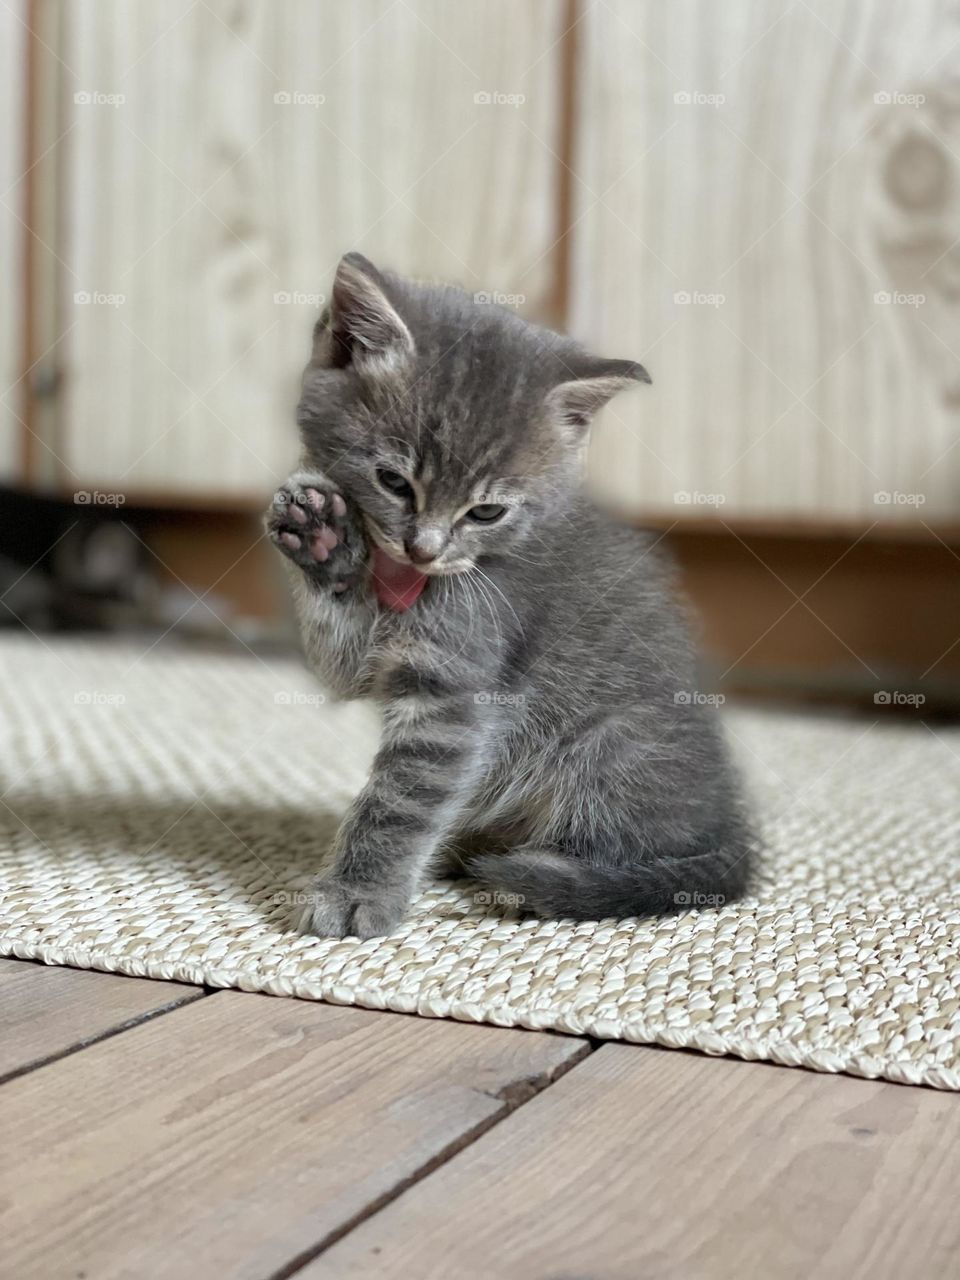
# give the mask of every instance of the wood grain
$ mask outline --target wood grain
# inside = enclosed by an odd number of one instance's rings
[[[593,463],[597,486],[615,502],[681,519],[702,514],[861,517],[906,523],[956,519],[960,506],[960,348],[956,342],[960,219],[960,113],[953,76],[960,22],[956,8],[925,0],[890,14],[862,0],[655,4],[614,0],[588,7],[582,22],[573,225],[573,328],[605,354],[641,359],[655,384],[611,405],[595,437]]]
[[[0,1063],[0,1078],[84,1045],[144,1017],[202,996],[202,990],[179,983],[166,983],[12,960],[0,960]]]
[[[914,1275],[933,1280],[955,1276],[960,1234],[954,1194],[960,1172],[960,1110],[956,1096],[918,1089],[630,1046],[605,1046],[547,1091],[299,1272],[299,1280],[352,1276],[552,1278],[631,1279],[635,1277],[797,1280],[860,1277],[882,1280]]]
[[[216,994],[0,1087],[0,1130],[4,1135],[0,1198],[0,1273],[21,1278],[85,1275],[102,1280],[124,1277],[224,1276],[262,1280],[311,1252],[588,1051],[577,1039],[428,1020],[230,992]]]
[[[0,480],[11,480],[17,477],[21,468],[23,407],[22,388],[17,385],[22,374],[25,352],[23,337],[25,304],[24,237],[23,221],[26,213],[23,173],[25,169],[26,30],[27,0],[13,0],[0,6],[0,260],[4,265],[4,286],[0,293]]]
[[[69,376],[64,392],[65,463],[84,477],[86,489],[268,495],[289,471],[299,452],[293,413],[311,331],[341,253],[356,248],[384,266],[422,276],[459,280],[469,289],[523,293],[527,310],[544,315],[554,300],[555,184],[559,49],[564,6],[545,0],[518,6],[507,0],[421,0],[415,6],[383,0],[288,0],[282,7],[245,0],[174,0],[133,8],[123,0],[76,0],[69,5],[63,56],[82,91],[124,97],[118,105],[68,102],[64,253],[81,295],[124,300],[67,306]],[[521,104],[476,102],[476,94],[522,96]]]

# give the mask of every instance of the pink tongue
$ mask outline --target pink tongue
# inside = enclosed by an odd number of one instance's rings
[[[402,612],[410,608],[418,598],[426,583],[426,576],[411,565],[396,562],[378,547],[374,549],[373,568],[373,579],[376,596],[381,605],[394,611]]]

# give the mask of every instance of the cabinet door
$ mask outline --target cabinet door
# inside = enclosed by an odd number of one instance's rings
[[[259,503],[296,460],[294,408],[313,323],[339,256],[352,248],[401,271],[458,280],[471,290],[522,294],[527,312],[549,314],[557,256],[554,199],[559,88],[557,73],[564,6],[548,0],[518,5],[508,0],[436,0],[411,6],[384,1],[284,0],[283,4],[179,0],[132,6],[127,0],[74,0],[63,10],[62,65],[52,64],[63,86],[62,275],[63,382],[59,424],[62,483],[141,496],[237,499]]]
[[[808,4],[680,1],[664,4],[609,0],[588,9],[581,24],[574,216],[573,327],[607,353],[644,360],[655,386],[611,406],[598,434],[594,456],[596,479],[620,505],[673,518],[693,515],[798,517],[815,521],[955,520],[960,506],[958,295],[960,272],[960,104],[954,75],[960,42],[958,10],[929,0],[890,9],[861,0],[809,0]]]

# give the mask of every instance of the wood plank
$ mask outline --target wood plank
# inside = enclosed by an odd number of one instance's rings
[[[604,1046],[550,1089],[357,1229],[299,1273],[298,1280],[351,1276],[404,1277],[607,1277],[626,1280],[636,1277],[795,1278],[924,1276],[926,1280],[957,1275],[960,1227],[955,1195],[960,1169],[960,1103],[955,1096],[928,1090],[629,1046]]]
[[[19,1277],[96,1276],[98,1280],[123,1277],[229,1276],[233,1280],[270,1277],[339,1232],[590,1050],[585,1042],[571,1038],[436,1021],[226,991],[209,997],[16,1080],[0,1089],[0,1130],[4,1135],[0,1196],[0,1274]]]
[[[178,983],[160,982],[13,960],[1,960],[0,965],[0,1025],[4,1030],[0,1043],[0,1079],[102,1037],[147,1016],[203,996],[202,989]]]

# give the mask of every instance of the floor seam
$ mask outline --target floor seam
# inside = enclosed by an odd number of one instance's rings
[[[69,1057],[152,1020],[212,995],[219,994],[214,990],[200,989],[196,992],[177,997],[166,1004],[137,1015],[87,1038],[78,1040],[63,1049],[30,1061],[0,1076],[0,1087],[14,1080]]]
[[[571,1070],[591,1056],[597,1046],[584,1038],[580,1043],[580,1051],[542,1073],[525,1077],[494,1092],[479,1091],[485,1096],[501,1103],[501,1109],[474,1125],[378,1197],[366,1204],[353,1216],[330,1231],[313,1245],[302,1251],[282,1267],[268,1275],[264,1280],[288,1280],[357,1228],[397,1200],[407,1191],[430,1176],[478,1139],[544,1092]]]

